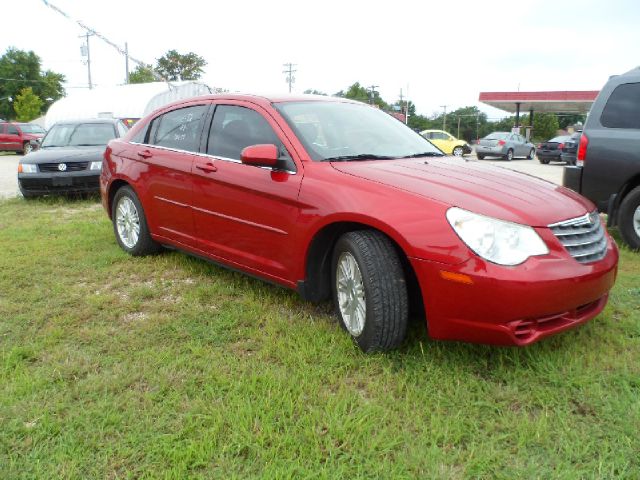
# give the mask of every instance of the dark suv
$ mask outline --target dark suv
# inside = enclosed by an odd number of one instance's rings
[[[598,96],[591,110],[579,141],[576,166],[565,166],[563,184],[595,202],[600,211],[608,213],[608,226],[617,225],[625,242],[633,249],[640,249],[640,67],[621,75],[611,77]]]

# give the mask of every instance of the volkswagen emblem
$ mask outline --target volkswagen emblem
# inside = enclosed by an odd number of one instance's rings
[[[66,171],[67,167],[68,166],[64,163],[60,163],[58,166],[58,170],[61,171]]]

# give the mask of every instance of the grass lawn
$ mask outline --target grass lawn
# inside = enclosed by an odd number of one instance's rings
[[[340,329],[328,304],[314,305],[287,291],[175,252],[144,258],[131,258],[117,247],[111,225],[97,200],[0,201],[0,478],[491,478],[640,478],[640,256],[622,248],[619,276],[606,311],[587,325],[526,348],[502,348],[429,340],[423,325],[415,321],[401,350],[385,354],[363,355]]]

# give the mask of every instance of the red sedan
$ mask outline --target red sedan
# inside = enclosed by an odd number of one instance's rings
[[[618,252],[590,201],[562,187],[498,167],[446,156],[431,143],[389,115],[361,103],[338,98],[308,96],[275,98],[244,95],[220,95],[194,98],[169,105],[140,120],[124,138],[111,141],[106,151],[101,177],[102,202],[113,222],[116,240],[131,255],[144,255],[169,246],[298,291],[306,299],[319,302],[332,296],[342,325],[364,351],[386,350],[400,345],[405,335],[411,306],[423,312],[432,338],[499,344],[525,345],[588,321],[603,309],[616,277]]]

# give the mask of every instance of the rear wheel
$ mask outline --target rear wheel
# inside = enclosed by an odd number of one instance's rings
[[[337,242],[333,253],[332,264],[332,285],[334,301],[342,327],[349,333],[355,342],[364,352],[383,351],[398,347],[405,337],[409,311],[407,287],[401,262],[397,252],[390,240],[382,233],[370,230],[347,232]]]
[[[479,160],[483,160],[485,157],[485,155],[483,154],[478,154],[476,155]]]
[[[550,160],[548,159],[539,158],[539,162],[542,164],[549,164],[550,162]]]
[[[462,156],[463,154],[463,148],[464,147],[458,146],[454,148],[452,152],[454,156]]]
[[[141,203],[136,194],[130,186],[123,186],[115,194],[112,205],[112,217],[115,236],[120,246],[128,253],[134,256],[142,256],[158,252],[162,248],[151,237]]]
[[[506,152],[508,153],[504,156],[505,160],[510,161],[513,159],[514,155],[514,151],[511,149],[510,149]]]
[[[530,160],[534,159],[535,155],[535,149],[531,149],[527,158]]]
[[[640,185],[630,192],[622,201],[618,214],[618,224],[621,235],[626,243],[634,250],[640,249]]]

